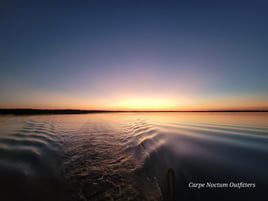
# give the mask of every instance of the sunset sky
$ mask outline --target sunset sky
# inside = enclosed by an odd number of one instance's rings
[[[37,1],[1,1],[0,6],[0,108],[85,109],[126,110],[201,110],[224,109],[268,109],[268,1],[247,0],[191,1],[162,1],[152,0],[114,1],[91,0],[93,1]]]

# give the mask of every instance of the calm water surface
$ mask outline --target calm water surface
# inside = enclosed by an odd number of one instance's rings
[[[10,201],[25,200],[31,201],[60,200],[66,201],[107,200],[238,200],[260,200],[267,196],[268,166],[268,113],[104,113],[100,114],[74,115],[5,116],[0,116],[0,200]],[[216,186],[197,189],[188,186],[194,183],[204,183],[206,186],[208,181]],[[168,169],[173,169],[172,174],[168,175]],[[228,187],[219,187],[224,183],[228,184]],[[251,187],[244,187],[245,183],[251,184]]]

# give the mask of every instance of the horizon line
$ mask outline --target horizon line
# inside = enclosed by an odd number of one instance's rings
[[[0,108],[0,115],[18,115],[45,114],[79,114],[100,113],[108,113],[129,112],[177,112],[268,112],[268,109],[236,109],[208,110],[95,110],[75,109],[44,109],[24,108]]]

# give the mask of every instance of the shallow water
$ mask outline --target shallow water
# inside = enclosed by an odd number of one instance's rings
[[[267,196],[268,166],[268,113],[104,113],[100,114],[74,115],[7,116],[0,116],[0,200],[40,200],[62,200],[66,201],[99,200],[218,200],[260,200],[263,196]],[[208,186],[207,182],[213,183],[215,187],[194,188],[190,186],[194,183],[203,183]],[[167,173],[169,169],[173,169],[174,177],[173,188],[169,188],[170,182]],[[240,182],[250,184],[252,187],[244,187]],[[229,187],[218,187],[226,183]]]

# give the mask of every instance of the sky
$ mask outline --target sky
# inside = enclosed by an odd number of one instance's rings
[[[192,1],[147,0],[119,1],[114,0],[68,1],[0,1],[0,108],[82,109],[127,110],[203,110],[226,109],[268,109],[268,2],[255,0],[249,1],[244,0]]]

